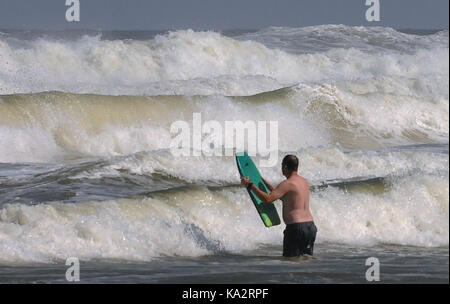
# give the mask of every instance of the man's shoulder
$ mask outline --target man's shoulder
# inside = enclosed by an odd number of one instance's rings
[[[309,185],[309,183],[307,179],[302,176],[298,176],[301,178],[302,182],[303,182]]]
[[[307,179],[299,175],[298,176],[290,182],[294,185],[304,185],[309,186],[309,183]]]
[[[287,185],[289,183],[288,179],[284,180],[283,181],[279,183],[278,187],[281,187]]]
[[[301,176],[297,175],[295,178],[291,178],[283,180],[278,186],[278,187],[282,187],[295,188],[299,186],[300,185],[309,185],[307,179]]]

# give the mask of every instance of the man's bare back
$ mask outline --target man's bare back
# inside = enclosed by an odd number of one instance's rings
[[[267,194],[256,188],[251,188],[261,200],[266,203],[271,203],[277,199],[281,199],[283,203],[283,219],[286,225],[296,223],[314,221],[309,207],[309,184],[306,179],[298,175],[297,172],[291,172],[288,177],[275,188],[268,181],[263,178],[264,181],[272,192]],[[250,179],[242,178],[244,184],[249,185]]]
[[[294,173],[293,175],[281,183],[279,186],[288,188],[285,194],[281,199],[283,203],[283,219],[286,225],[287,224],[314,221],[309,207],[309,185],[306,179]]]

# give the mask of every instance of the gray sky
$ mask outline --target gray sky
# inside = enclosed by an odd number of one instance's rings
[[[295,27],[324,24],[369,25],[384,26],[403,29],[448,29],[449,17],[449,0],[380,0],[380,22],[366,22],[365,13],[368,8],[365,4],[365,0],[193,0],[80,0],[80,21],[68,23],[65,19],[65,0],[0,0],[0,28],[7,29],[88,29],[111,30],[143,30],[176,29],[254,29],[272,26],[284,26]]]

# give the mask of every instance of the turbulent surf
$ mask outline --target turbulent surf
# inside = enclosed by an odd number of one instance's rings
[[[448,248],[449,232],[448,144],[449,128],[449,63],[448,30],[425,34],[400,32],[389,28],[328,25],[300,28],[269,28],[256,31],[220,32],[183,30],[155,33],[142,37],[135,33],[115,34],[98,32],[76,33],[4,31],[0,33],[0,263],[41,262],[50,263],[70,255],[85,259],[112,259],[147,261],[163,256],[201,256],[226,252],[239,253],[269,244],[281,244],[282,226],[265,229],[240,184],[233,157],[175,157],[170,150],[172,122],[179,120],[191,122],[193,112],[201,113],[204,120],[278,121],[278,164],[272,168],[261,168],[261,174],[274,183],[281,181],[280,161],[286,153],[295,153],[300,159],[300,171],[311,183],[311,208],[319,229],[317,242],[369,246],[385,244]]]

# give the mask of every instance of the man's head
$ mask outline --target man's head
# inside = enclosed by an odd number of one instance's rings
[[[287,155],[283,158],[282,163],[282,172],[284,176],[288,177],[290,176],[292,172],[297,172],[298,168],[299,162],[298,158],[294,155]]]

